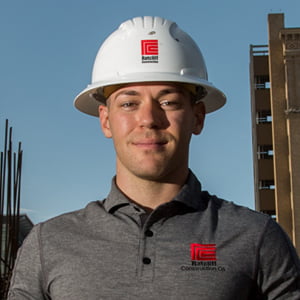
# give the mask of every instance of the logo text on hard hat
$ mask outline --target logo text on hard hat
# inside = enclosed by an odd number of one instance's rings
[[[141,47],[142,63],[158,63],[158,53],[159,55],[158,46],[158,40],[141,40]]]

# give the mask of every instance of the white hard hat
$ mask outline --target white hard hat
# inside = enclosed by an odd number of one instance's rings
[[[226,98],[224,94],[207,81],[207,72],[205,63],[200,50],[196,44],[190,36],[179,28],[176,23],[159,17],[147,17],[134,18],[125,22],[105,40],[99,50],[94,63],[92,75],[92,83],[75,98],[74,104],[76,108],[83,112],[94,116],[98,116],[98,105],[106,102],[106,95],[103,94],[106,87],[125,85],[130,83],[151,82],[174,82],[193,85],[200,88],[201,92],[199,98],[205,105],[207,113],[217,110],[225,104]]]

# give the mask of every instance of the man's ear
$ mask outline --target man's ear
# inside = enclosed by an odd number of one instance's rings
[[[102,131],[105,137],[110,138],[112,137],[112,134],[110,128],[110,124],[108,114],[108,107],[104,105],[100,105],[98,109],[99,113],[99,118]]]
[[[205,106],[203,102],[199,102],[194,105],[194,106],[195,125],[194,126],[193,134],[198,135],[200,134],[202,130],[204,125],[205,115],[206,111],[205,110]]]

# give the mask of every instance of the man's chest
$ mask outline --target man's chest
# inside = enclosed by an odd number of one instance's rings
[[[218,231],[206,230],[204,225],[200,223],[193,225],[185,222],[161,223],[154,224],[145,230],[138,229],[130,233],[124,224],[117,234],[111,235],[98,233],[89,235],[83,232],[73,237],[73,242],[66,244],[49,242],[52,248],[44,249],[46,284],[53,300],[66,298],[79,299],[144,299],[199,299],[235,299],[235,295],[239,295],[238,299],[248,299],[248,295],[253,283],[253,254],[247,245],[240,242],[239,234],[232,233],[225,236]]]

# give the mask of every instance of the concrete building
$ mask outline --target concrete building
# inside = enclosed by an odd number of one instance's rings
[[[276,219],[289,235],[300,254],[300,28],[284,28],[284,14],[269,14],[268,19],[269,45],[250,45],[250,71],[252,119],[253,154],[255,192],[255,204],[257,210],[270,214]]]

